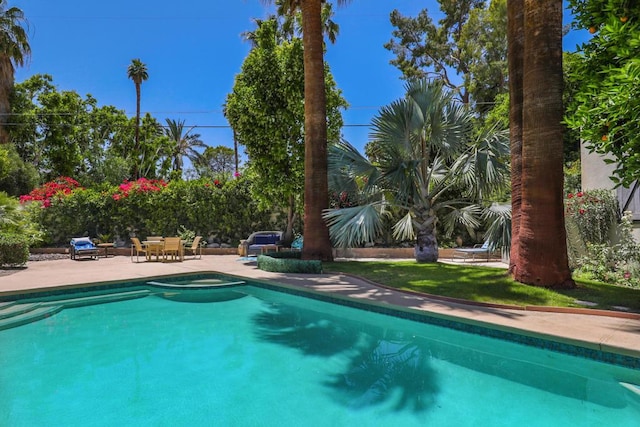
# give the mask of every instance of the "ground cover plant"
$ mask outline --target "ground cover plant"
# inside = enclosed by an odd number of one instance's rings
[[[392,288],[486,303],[496,303],[523,306],[529,305],[565,307],[586,307],[578,301],[586,301],[595,305],[589,307],[604,309],[614,309],[618,306],[623,306],[634,312],[640,312],[640,290],[604,284],[599,282],[584,280],[577,280],[577,288],[569,290],[553,290],[521,284],[510,278],[505,269],[497,268],[437,263],[418,263],[411,261],[348,261],[342,262],[323,263],[324,272],[339,272],[353,274]]]

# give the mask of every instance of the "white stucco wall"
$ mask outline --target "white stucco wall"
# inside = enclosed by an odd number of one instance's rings
[[[585,144],[581,143],[581,180],[582,190],[607,189],[615,191],[615,185],[610,177],[612,176],[616,165],[604,163],[604,159],[608,157],[595,153],[591,153],[585,148]],[[640,221],[636,220],[640,217],[640,209],[638,209],[638,202],[631,204],[628,210],[632,211],[634,216],[633,231],[633,235],[636,241],[640,242]],[[625,192],[622,188],[617,193]],[[640,194],[635,195],[636,201]]]

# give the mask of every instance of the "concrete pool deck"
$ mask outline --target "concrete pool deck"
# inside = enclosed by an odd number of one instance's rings
[[[206,255],[199,259],[189,259],[178,263],[134,262],[124,256],[75,261],[69,259],[29,262],[27,268],[14,270],[10,274],[0,275],[0,296],[10,294],[27,292],[36,289],[51,289],[98,282],[127,280],[174,274],[204,272],[217,272],[255,279],[272,281],[352,298],[366,299],[374,302],[430,312],[437,316],[445,316],[476,325],[486,325],[498,329],[609,352],[640,358],[640,314],[593,311],[601,315],[570,312],[546,311],[535,311],[531,309],[496,307],[468,304],[388,289],[348,275],[330,273],[317,275],[273,273],[257,269],[255,262],[242,262],[237,255]]]

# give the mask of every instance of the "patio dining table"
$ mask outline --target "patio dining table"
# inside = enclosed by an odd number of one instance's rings
[[[162,253],[164,246],[164,242],[159,240],[147,240],[142,242],[143,246],[147,248],[147,257],[150,262],[152,254],[156,257],[155,261],[160,261],[160,256]]]

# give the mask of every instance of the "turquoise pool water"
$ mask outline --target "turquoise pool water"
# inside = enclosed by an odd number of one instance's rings
[[[38,322],[0,331],[0,426],[246,426],[566,426],[637,426],[640,414],[640,371],[495,339],[250,286],[240,286],[223,298],[191,298],[170,291],[138,299],[66,309]]]

